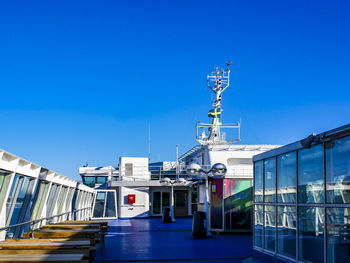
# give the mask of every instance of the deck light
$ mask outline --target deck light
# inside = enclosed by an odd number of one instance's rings
[[[212,174],[215,176],[224,176],[226,174],[227,170],[226,166],[224,164],[220,163],[215,163],[217,164],[214,164],[211,170]]]
[[[197,163],[193,163],[189,165],[186,170],[188,175],[193,176],[198,176],[202,173],[202,169],[201,169],[200,165],[196,164]]]
[[[224,164],[220,163],[215,163],[210,170],[203,170],[200,165],[196,164],[197,163],[193,163],[188,166],[186,170],[188,175],[193,176],[198,176],[203,173],[204,175],[205,173],[205,187],[206,191],[205,208],[206,217],[205,224],[206,229],[207,233],[207,237],[211,237],[212,236],[210,231],[209,228],[208,220],[209,216],[209,173],[212,173],[213,176],[218,176],[222,177],[226,174],[227,170],[226,166]]]
[[[187,181],[183,178],[180,178],[176,180],[171,180],[170,178],[166,177],[164,178],[163,178],[159,181],[161,185],[168,186],[170,186],[171,190],[171,205],[170,210],[172,222],[175,223],[174,210],[174,186],[180,186],[185,185]]]

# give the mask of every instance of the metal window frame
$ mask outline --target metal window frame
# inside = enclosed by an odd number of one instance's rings
[[[254,162],[254,166],[253,173],[254,171],[253,203],[253,240],[253,248],[257,251],[263,252],[272,256],[294,262],[300,262],[299,248],[300,242],[299,238],[300,234],[299,222],[300,218],[299,207],[313,207],[322,209],[324,216],[323,233],[324,237],[323,250],[323,256],[324,262],[327,262],[328,251],[327,250],[328,235],[327,224],[328,226],[327,215],[328,208],[350,208],[350,203],[337,204],[335,203],[327,203],[327,183],[326,158],[327,152],[325,142],[321,142],[311,145],[313,147],[322,143],[323,153],[323,189],[324,199],[322,203],[299,203],[299,191],[298,187],[299,183],[299,151],[305,148],[301,148],[286,152],[280,153],[274,156],[270,156],[264,159],[259,159]],[[290,152],[296,152],[296,203],[279,203],[277,199],[277,160],[278,156],[285,154]],[[285,206],[294,206],[296,209],[296,257],[292,258],[278,253],[278,245],[277,240],[278,236],[277,231],[277,210],[280,205]],[[265,226],[265,207],[267,205],[275,206],[276,212],[276,241],[275,252],[265,249],[265,227],[263,229],[262,247],[256,246],[255,233],[255,207],[258,205],[263,205],[263,226]],[[265,202],[265,159],[276,158],[276,202],[268,203]],[[255,164],[261,160],[263,164],[263,202],[255,202]],[[342,139],[340,138],[335,138],[332,140]]]
[[[111,219],[118,219],[118,211],[117,196],[117,192],[114,190],[110,189],[110,190],[105,189],[101,190],[103,189],[99,190],[96,190],[95,197],[94,195],[94,200],[92,208],[92,215],[91,219],[93,220],[104,219],[110,220]],[[95,207],[97,195],[98,195],[98,192],[105,192],[104,206],[103,213],[103,217],[94,217],[93,215]],[[114,217],[105,217],[105,211],[107,204],[106,199],[107,201],[108,192],[113,192],[114,194],[115,208],[116,212],[116,216]]]
[[[14,194],[13,194],[11,202],[9,207],[9,211],[7,215],[6,221],[6,225],[9,225],[11,221],[14,209],[16,202],[17,199],[24,180],[23,176],[18,174],[15,174],[15,176],[18,175],[19,177],[16,185],[15,186]]]

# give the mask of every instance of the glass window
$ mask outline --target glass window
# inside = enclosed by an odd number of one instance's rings
[[[298,203],[324,203],[324,173],[323,150],[323,144],[319,144],[314,146],[309,149],[303,149],[298,152]]]
[[[350,136],[344,138],[328,142],[325,144],[326,148],[326,180],[327,202],[332,203],[350,203]]]
[[[160,208],[161,210],[161,193],[159,192],[153,192],[153,205],[152,203],[153,209],[153,214],[159,214],[161,213]]]
[[[349,262],[350,254],[349,255],[350,249],[350,208],[327,208],[327,263],[342,263]]]
[[[97,192],[97,194],[95,204],[93,215],[93,217],[103,217],[104,213],[104,205],[106,196],[106,192]]]
[[[298,221],[299,229],[299,260],[307,262],[324,262],[324,212],[323,208],[317,207],[299,207],[299,223]]]
[[[10,174],[10,172],[0,169],[0,193],[5,180],[5,176],[6,176]]]
[[[30,179],[29,177],[23,177],[23,181],[19,190],[16,200],[14,200],[15,204],[13,210],[10,223],[9,225],[13,225],[18,223],[18,220],[24,200],[25,199],[27,195],[27,191]]]
[[[296,258],[296,206],[278,206],[277,209],[277,247],[278,253],[292,258]]]
[[[59,190],[59,186],[55,184],[52,184],[50,192],[48,198],[47,205],[48,203],[46,214],[47,217],[52,216],[56,202],[55,202],[57,194],[58,194]]]
[[[225,225],[226,229],[242,229],[251,230],[251,224],[252,196],[252,180],[246,180],[224,179],[225,181],[225,194],[224,205]]]
[[[67,196],[67,187],[63,187],[61,191],[58,203],[59,206],[58,207],[57,214],[61,214],[62,212],[63,207],[65,199]]]
[[[264,194],[265,202],[276,202],[276,159],[274,158],[270,158],[265,160],[264,161],[264,171],[265,185]]]
[[[277,157],[277,198],[278,202],[285,203],[296,203],[296,181],[297,177],[296,166],[296,152],[291,152]]]
[[[77,196],[75,202],[75,209],[77,210],[81,208],[81,201],[80,203],[82,191],[81,190],[77,190]]]
[[[68,190],[66,202],[65,212],[71,211],[71,201],[74,193],[74,189],[73,188],[69,188]]]
[[[275,251],[275,243],[276,237],[275,239],[276,229],[276,207],[267,205],[265,207],[265,211],[264,216],[265,214],[264,229],[264,245],[265,249],[273,251]]]
[[[12,183],[11,188],[6,204],[6,217],[7,219],[10,211],[10,208],[13,201],[14,196],[16,188],[17,188],[20,176],[16,174],[14,178]]]
[[[72,211],[76,210],[77,208],[77,199],[79,191],[80,190],[76,189],[75,188],[74,193],[72,200]]]
[[[255,192],[254,194],[255,198],[255,202],[263,202],[263,161],[258,161],[260,162],[255,162],[254,167],[254,184]]]
[[[107,180],[107,177],[105,176],[97,176],[96,179],[96,184],[105,184]]]
[[[12,179],[12,174],[9,172],[2,170],[0,170],[0,178],[1,182],[0,193],[0,206],[2,206],[5,202],[7,203],[7,200],[5,200],[6,195],[5,193],[8,189],[10,187],[10,183]],[[6,205],[6,213],[7,211],[7,204]]]
[[[95,187],[95,177],[93,176],[84,176],[84,182],[87,186],[91,187]]]
[[[44,204],[47,194],[49,187],[49,183],[43,182],[40,183],[40,188],[38,197],[32,214],[31,219],[32,220],[38,219],[40,217]]]
[[[106,208],[105,211],[105,217],[116,217],[116,211],[115,206],[116,208],[115,201],[115,192],[107,192]]]
[[[263,205],[255,205],[254,212],[254,219],[255,217],[254,224],[254,242],[255,246],[261,247],[262,249],[263,245],[263,224],[264,218],[263,209]]]
[[[28,191],[32,192],[32,188],[34,188],[34,195],[32,196],[30,196],[30,201],[24,201],[30,204],[28,205],[24,205],[28,210],[22,217],[20,223],[30,221],[30,219],[33,213],[35,205],[37,201],[39,196],[40,186],[40,181],[38,180],[32,179],[29,184]],[[21,237],[23,232],[29,232],[30,230],[30,226],[31,225],[27,224],[21,227],[17,227],[16,230],[15,236],[17,237]]]

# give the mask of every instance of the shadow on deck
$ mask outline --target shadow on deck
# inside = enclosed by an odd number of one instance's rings
[[[105,248],[97,252],[96,257],[96,262],[198,262],[252,262],[249,258],[252,253],[252,236],[249,234],[225,235],[214,235],[214,238],[201,240],[191,238],[191,232],[192,218],[179,218],[175,224],[163,224],[160,218],[151,218],[149,219],[140,219],[120,220],[110,221],[110,231],[106,238]]]

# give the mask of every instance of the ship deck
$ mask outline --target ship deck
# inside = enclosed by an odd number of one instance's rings
[[[216,235],[210,239],[193,239],[191,236],[191,230],[192,218],[178,218],[175,223],[166,224],[162,223],[160,218],[149,218],[147,219],[111,220],[110,225],[110,231],[106,238],[105,248],[98,250],[96,257],[96,262],[252,262],[251,258],[252,250],[252,234]]]

